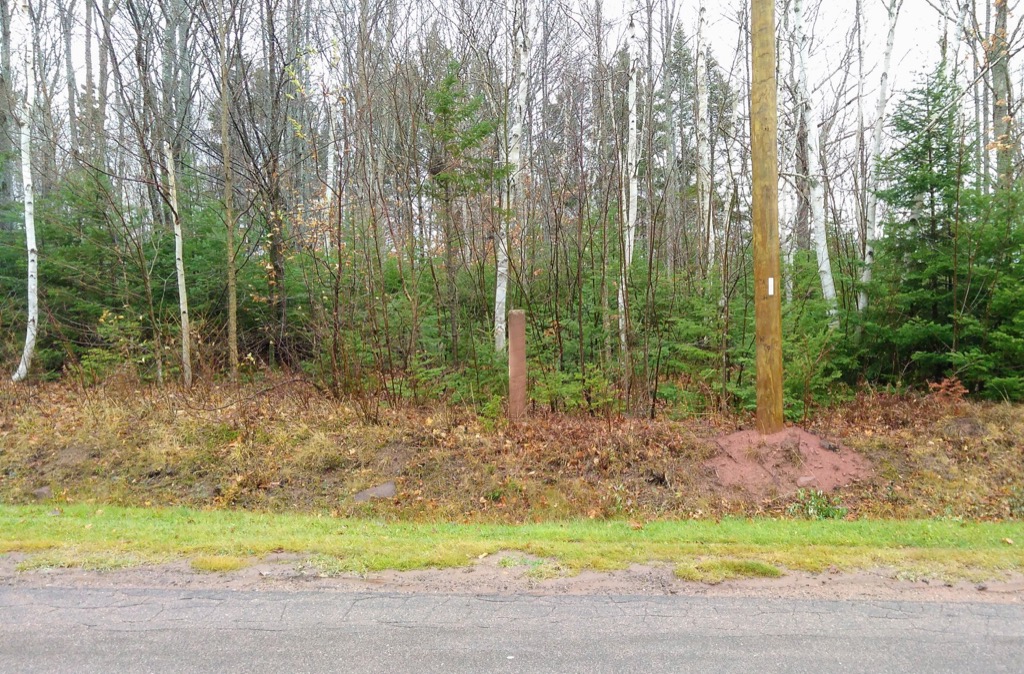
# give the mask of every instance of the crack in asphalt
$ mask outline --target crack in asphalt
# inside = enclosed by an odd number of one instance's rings
[[[1024,609],[1017,606],[978,605],[965,603],[951,605],[892,602],[828,602],[813,600],[754,600],[690,598],[668,603],[667,598],[641,599],[624,597],[588,598],[481,596],[440,597],[409,595],[342,595],[336,594],[206,593],[132,590],[131,595],[100,590],[65,590],[61,597],[56,590],[0,589],[2,625],[18,624],[8,619],[27,615],[84,625],[117,624],[203,624],[212,623],[281,624],[326,621],[334,624],[443,625],[488,624],[493,621],[522,623],[572,620],[581,615],[590,621],[614,622],[626,619],[651,623],[661,621],[701,622],[705,628],[726,631],[741,631],[785,616],[811,620],[845,618],[859,624],[888,627],[895,626],[924,633],[952,635],[965,618],[985,633],[1023,637]]]
[[[45,588],[0,588],[0,659],[6,671],[117,671],[254,672],[351,670],[385,672],[413,668],[422,672],[491,671],[511,667],[515,671],[619,672],[734,671],[761,674],[772,671],[1016,671],[1024,657],[1024,605],[1010,605],[692,597],[427,595],[321,592],[295,592],[125,588],[118,590],[49,587]]]

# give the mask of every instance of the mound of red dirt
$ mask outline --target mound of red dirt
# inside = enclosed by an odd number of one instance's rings
[[[721,451],[705,463],[723,487],[732,488],[752,497],[760,498],[792,494],[799,488],[817,489],[827,492],[867,477],[871,474],[871,465],[865,458],[834,443],[797,428],[790,428],[772,435],[763,436],[756,431],[743,431],[719,438],[714,441]]]

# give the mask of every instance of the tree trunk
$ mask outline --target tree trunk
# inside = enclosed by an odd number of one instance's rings
[[[627,288],[629,273],[634,251],[636,225],[638,180],[637,173],[637,69],[635,49],[635,24],[631,16],[629,25],[627,46],[629,66],[629,80],[627,96],[628,120],[626,159],[623,178],[624,218],[621,267],[618,291],[618,316],[620,345],[624,368],[628,379],[629,362],[628,341],[628,297]]]
[[[0,0],[0,55],[0,149],[0,156],[8,157],[12,155],[13,151],[10,135],[10,127],[11,116],[8,112],[14,108],[14,96],[12,86],[11,53],[11,22],[12,14],[9,0]],[[13,196],[13,177],[10,162],[4,162],[0,167],[0,202],[9,201]]]
[[[98,50],[98,88],[96,94],[96,115],[94,120],[96,163],[101,169],[107,167],[107,159],[106,155],[107,141],[105,129],[108,101],[108,92],[110,73],[110,54],[112,50],[109,46],[113,39],[111,32],[111,22],[117,5],[111,5],[111,0],[102,0],[102,13],[101,22],[103,26],[103,39]]]
[[[798,44],[799,60],[799,96],[807,126],[807,177],[810,194],[811,226],[823,299],[827,304],[829,316],[834,319],[837,315],[836,295],[827,240],[824,209],[825,199],[821,168],[821,155],[818,111],[811,98],[809,83],[808,65],[810,41],[805,31],[803,5],[803,0],[794,0],[793,6],[795,38]]]
[[[66,6],[60,7],[62,27],[64,35],[64,52],[67,92],[68,120],[71,148],[72,154],[76,153],[79,148],[78,135],[77,98],[77,88],[74,65],[72,57],[72,33],[75,8],[75,0],[71,0]]]
[[[708,78],[706,32],[705,4],[703,0],[700,4],[696,45],[696,120],[697,154],[698,236],[706,242],[705,247],[706,254],[705,268],[709,270],[714,266],[717,255],[712,196],[711,135],[709,107],[710,97]]]
[[[515,41],[518,48],[518,67],[514,89],[515,95],[510,111],[510,127],[508,145],[508,162],[510,173],[507,181],[506,206],[507,215],[501,218],[500,231],[496,244],[497,266],[497,280],[495,297],[494,338],[496,351],[503,352],[506,344],[506,305],[509,274],[509,261],[508,244],[510,232],[514,232],[517,221],[518,193],[518,180],[522,165],[522,157],[523,121],[525,116],[528,90],[529,45],[527,37],[528,3],[524,2],[521,8],[522,14],[519,21],[518,39]]]
[[[991,114],[994,108],[990,104],[990,93],[994,85],[991,68],[983,66],[982,71],[983,80],[982,91],[983,100],[982,105],[982,136],[985,140],[982,165],[983,171],[983,190],[986,195],[990,194],[992,183],[992,168],[991,164],[992,154],[992,148],[989,140],[992,129]],[[992,1],[988,0],[985,4],[985,18],[984,35],[991,35],[991,19]],[[991,66],[991,61],[990,43],[985,43],[984,47],[985,53],[985,63]]]
[[[784,299],[787,304],[792,303],[794,287],[794,253],[799,244],[798,228],[800,217],[800,195],[799,186],[803,181],[799,167],[800,163],[798,149],[802,125],[802,115],[799,102],[793,108],[793,116],[792,131],[781,149],[783,154],[779,159],[781,169],[789,173],[786,180],[782,181],[779,199],[779,210],[780,228],[787,232],[784,238],[782,254],[785,262]],[[797,62],[794,41],[789,39],[788,54],[789,59],[787,77],[787,87],[793,92],[797,91],[796,80]],[[782,30],[783,34],[791,34],[791,12],[784,12]]]
[[[163,0],[160,4],[163,11],[164,20],[163,39],[161,58],[161,98],[162,118],[159,123],[154,124],[154,129],[162,129],[164,133],[160,141],[175,137],[177,129],[177,102],[176,71],[175,66],[177,59],[177,32],[179,19],[176,0]],[[156,147],[161,147],[159,142]]]
[[[31,133],[35,90],[35,65],[34,60],[35,40],[29,0],[24,0],[18,19],[24,22],[23,69],[25,89],[18,121],[21,147],[21,164],[24,199],[24,219],[28,260],[27,290],[28,300],[28,312],[25,344],[20,362],[16,372],[12,377],[12,381],[19,382],[27,378],[35,348],[38,329],[38,254],[36,240],[34,212],[34,192],[32,176]]]
[[[176,97],[177,126],[180,134],[174,139],[178,143],[176,150],[181,153],[184,136],[179,131],[192,129],[190,116],[193,81],[193,64],[195,57],[189,52],[192,14],[185,0],[175,0],[175,5],[177,29],[177,52],[175,56],[175,66],[177,85],[175,93]]]
[[[880,234],[878,225],[877,204],[877,162],[881,149],[885,112],[888,96],[888,81],[897,23],[903,0],[890,0],[888,11],[888,35],[884,54],[872,141],[869,151],[865,190],[866,196],[866,244],[864,250],[863,270],[861,276],[861,288],[858,294],[858,312],[864,312],[868,306],[868,297],[866,287],[872,279],[872,267],[874,259],[874,241],[878,240]]]
[[[862,0],[856,0],[855,11],[856,50],[857,66],[857,115],[855,159],[856,163],[856,224],[861,256],[865,256],[868,243],[867,216],[866,217],[867,201],[868,171],[865,108],[864,102],[866,73],[863,34],[864,22],[862,4]]]
[[[182,372],[184,382],[186,387],[192,387],[192,374],[190,350],[190,329],[186,283],[183,256],[183,236],[174,162],[175,158],[169,142],[165,140],[163,145],[168,183],[168,191],[175,241],[175,260],[181,327]]]
[[[976,42],[971,48],[972,56],[972,94],[974,109],[974,127],[975,145],[974,149],[975,171],[981,185],[985,185],[986,177],[982,174],[983,160],[983,155],[987,154],[985,148],[987,141],[982,128],[982,97],[980,89],[981,73],[982,66],[980,60]],[[976,24],[976,0],[971,0],[970,9],[965,8],[965,12],[970,11],[972,19],[971,35],[975,34],[973,28]]]
[[[228,302],[228,333],[229,375],[232,382],[238,382],[239,361],[237,329],[237,297],[234,236],[235,232],[233,205],[233,177],[231,161],[230,108],[231,89],[229,83],[230,72],[228,61],[229,12],[226,0],[221,0],[220,9],[220,71],[221,81],[220,85],[221,103],[220,115],[224,178],[224,197],[226,240],[226,275]]]
[[[1008,0],[993,0],[995,7],[995,30],[990,39],[990,58],[993,88],[993,141],[996,151],[997,190],[1008,190],[1013,185],[1013,165],[1016,144],[1013,137],[1011,105],[1012,90],[1010,80],[1008,34]]]
[[[268,159],[264,168],[267,173],[266,191],[264,196],[269,242],[271,303],[276,322],[270,338],[270,347],[273,358],[282,364],[291,364],[289,351],[284,342],[287,331],[287,290],[285,286],[285,209],[283,165],[283,146],[286,133],[286,104],[282,100],[284,88],[281,78],[285,76],[276,18],[277,4],[271,0],[264,0],[263,6],[268,82],[271,97],[269,107],[269,127],[270,145],[265,154]]]

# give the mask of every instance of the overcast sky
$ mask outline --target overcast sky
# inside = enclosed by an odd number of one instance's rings
[[[939,52],[938,42],[942,32],[942,17],[924,0],[904,0],[898,26],[890,83],[895,91],[912,86],[920,73],[930,69],[937,60]],[[810,66],[819,79],[835,67],[844,52],[847,38],[855,20],[855,0],[822,0],[819,14],[810,17],[814,22],[808,29],[813,35],[814,55]],[[750,0],[707,0],[710,44],[720,64],[727,69],[734,56],[738,36],[737,19],[738,10]],[[887,3],[883,0],[862,0],[864,17],[865,69],[872,73],[879,71],[887,27]],[[625,7],[635,7],[634,0],[606,0],[606,10],[613,19],[613,39],[620,39],[625,29]],[[689,37],[695,35],[698,0],[679,0],[679,23]],[[814,0],[805,0],[805,5],[815,6]],[[877,82],[877,77],[871,76],[868,83]],[[777,17],[777,24],[782,25],[782,17]]]

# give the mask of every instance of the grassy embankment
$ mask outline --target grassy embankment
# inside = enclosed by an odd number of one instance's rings
[[[375,424],[297,380],[232,389],[200,386],[189,394],[146,387],[101,387],[80,391],[55,383],[22,388],[0,383],[0,505],[0,552],[29,553],[21,567],[77,565],[101,569],[184,557],[201,569],[230,570],[277,549],[304,555],[324,573],[464,565],[498,550],[523,551],[545,560],[546,574],[615,568],[651,561],[674,564],[680,577],[715,580],[732,575],[774,575],[784,571],[890,567],[898,573],[974,578],[1024,570],[1024,415],[1019,407],[900,396],[866,396],[811,420],[810,429],[866,456],[874,467],[873,477],[836,493],[851,521],[805,522],[786,519],[795,496],[781,492],[759,500],[717,486],[705,463],[717,451],[709,438],[735,429],[743,420],[715,418],[649,421],[537,415],[518,427],[453,409],[405,409],[386,412]],[[396,498],[359,504],[351,498],[356,491],[390,480],[396,482]]]
[[[535,413],[526,424],[513,425],[454,408],[386,410],[371,424],[353,406],[331,400],[300,380],[286,380],[234,388],[198,386],[187,395],[170,388],[107,385],[81,390],[61,384],[14,386],[0,382],[0,503],[25,504],[40,502],[234,509],[410,520],[511,523],[598,518],[634,520],[785,516],[795,496],[781,491],[758,498],[717,484],[715,473],[706,462],[719,451],[711,438],[735,430],[745,420],[680,414],[680,419],[597,418]],[[822,411],[806,428],[868,458],[874,468],[871,478],[843,488],[837,495],[853,518],[1002,520],[1024,518],[1024,413],[1020,406],[975,404],[929,397],[866,395],[838,408]],[[390,481],[396,484],[396,498],[357,504],[354,493]]]

